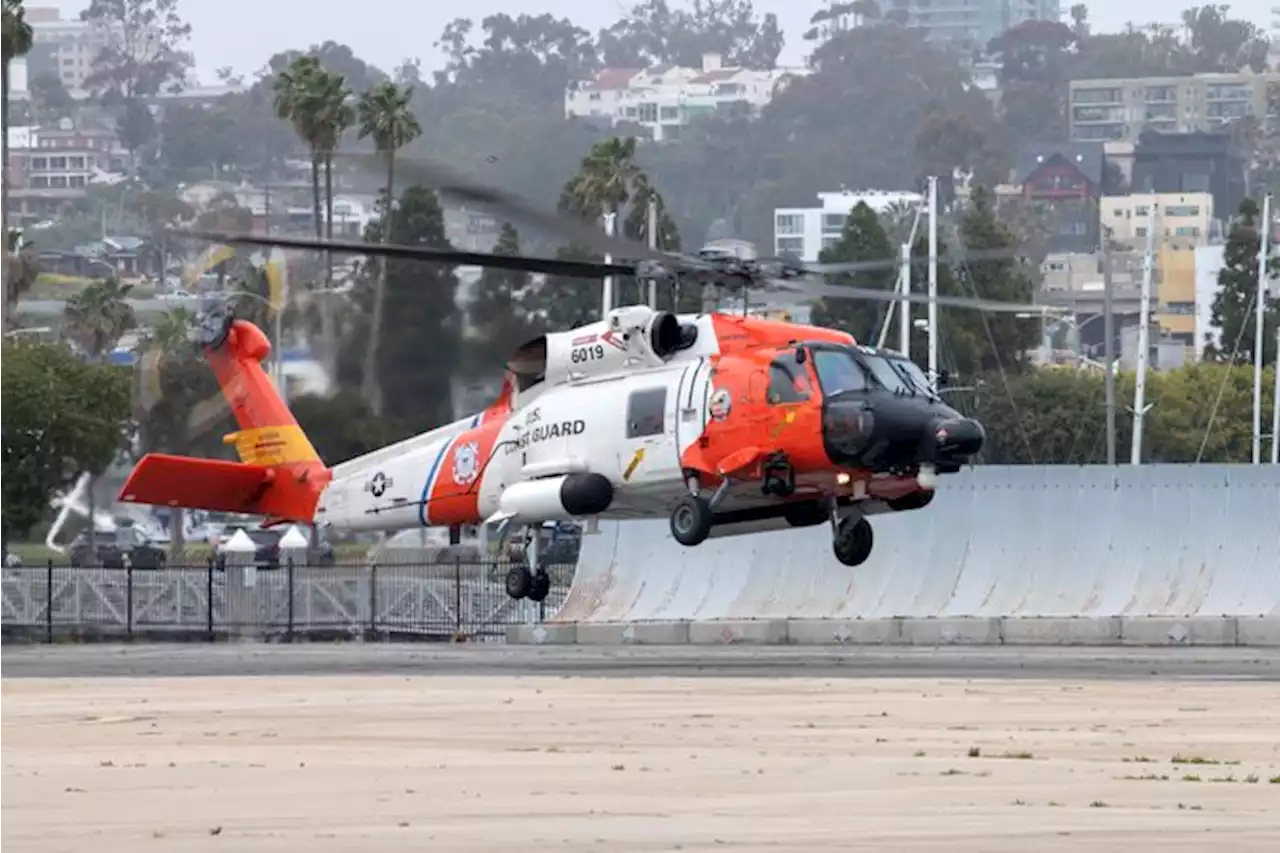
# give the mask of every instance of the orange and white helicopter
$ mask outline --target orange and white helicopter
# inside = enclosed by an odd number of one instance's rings
[[[549,521],[604,519],[668,518],[673,539],[690,548],[713,536],[830,524],[835,556],[848,567],[863,564],[873,549],[870,515],[920,509],[931,503],[938,474],[954,473],[981,449],[984,427],[947,406],[917,365],[895,352],[862,346],[841,330],[712,312],[680,316],[643,305],[613,308],[599,322],[538,337],[515,350],[508,361],[501,396],[484,411],[330,468],[320,459],[261,364],[272,348],[261,330],[219,305],[201,316],[200,341],[240,429],[225,440],[235,446],[240,462],[151,453],[139,461],[121,491],[122,501],[263,515],[268,525],[295,522],[362,532],[496,524],[504,537],[513,526],[536,527]],[[485,264],[580,276],[672,277],[706,283],[795,280],[817,269],[705,251],[696,256],[671,256],[608,237],[600,251],[641,255],[640,265],[568,262],[339,241],[218,234],[202,236],[230,244],[337,250],[450,263]],[[540,601],[549,593],[549,576],[538,567],[535,535],[529,565],[513,567],[505,580],[508,595]],[[810,294],[890,300],[902,294],[818,284],[804,288]],[[1001,311],[1036,307],[939,297],[938,303]]]

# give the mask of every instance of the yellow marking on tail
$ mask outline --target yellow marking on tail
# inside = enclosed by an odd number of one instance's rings
[[[294,425],[261,427],[243,430],[224,436],[223,443],[234,445],[242,463],[258,465],[282,465],[300,462],[319,461],[319,457],[300,426]]]

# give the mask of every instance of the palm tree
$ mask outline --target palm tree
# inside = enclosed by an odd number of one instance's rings
[[[337,148],[343,132],[355,123],[355,112],[349,101],[350,92],[343,76],[326,71],[315,54],[297,57],[275,80],[275,108],[278,116],[292,123],[296,132],[311,149],[313,194],[316,236],[321,239],[327,232],[332,238],[332,157]],[[335,375],[337,367],[336,338],[336,323],[332,304],[326,299],[319,306],[322,339],[324,343],[322,356],[328,375]],[[321,162],[325,168],[326,205],[327,221],[322,215],[320,180]],[[331,254],[326,252],[327,285],[332,290],[333,267]]]
[[[561,200],[561,208],[572,209],[586,217],[598,217],[604,215],[621,213],[637,190],[647,186],[647,179],[635,160],[636,138],[613,138],[596,144],[584,159],[578,172],[570,181]]]
[[[22,0],[4,0],[3,13],[3,65],[0,71],[0,110],[0,161],[3,179],[0,183],[0,225],[7,234],[7,209],[9,181],[8,156],[9,94],[10,90],[9,65],[12,58],[26,55],[32,49],[33,39],[32,27],[25,21],[25,13]]]
[[[323,78],[326,74],[317,55],[305,55],[297,58],[283,71],[278,74],[273,84],[274,94],[274,108],[278,117],[291,123],[296,133],[310,147],[313,197],[313,212],[316,238],[324,237],[320,173],[321,155],[325,133],[320,114],[319,90]]]
[[[383,213],[382,239],[385,244],[390,239],[394,194],[395,159],[398,150],[421,135],[423,129],[410,108],[413,86],[400,87],[391,81],[385,81],[361,96],[357,108],[360,138],[372,136],[379,152],[387,159],[386,204]],[[381,414],[381,395],[376,380],[376,357],[380,343],[387,275],[387,260],[384,256],[380,260],[379,279],[375,287],[372,317],[362,379],[362,394],[375,414]]]
[[[133,307],[126,301],[133,285],[122,284],[117,278],[95,281],[67,301],[64,307],[65,333],[93,359],[100,359],[115,346],[123,335],[137,327],[137,320]]]
[[[112,349],[124,334],[136,328],[137,322],[133,307],[126,300],[133,285],[124,285],[113,278],[94,282],[65,302],[63,318],[65,334],[82,348],[92,360],[99,361]],[[90,471],[86,491],[88,512],[91,522],[88,529],[90,555],[96,555],[96,528],[92,521],[95,517],[94,484],[98,471]]]
[[[328,238],[333,238],[333,189],[332,172],[333,156],[339,145],[343,134],[356,123],[356,113],[351,101],[352,92],[346,85],[344,75],[322,71],[317,81],[316,95],[318,102],[318,115],[321,131],[319,138],[321,145],[320,152],[324,159],[326,207],[326,233]],[[328,285],[332,287],[332,260],[330,254],[327,258],[328,272]]]

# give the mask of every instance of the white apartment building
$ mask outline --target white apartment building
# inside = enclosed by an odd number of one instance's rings
[[[102,24],[74,19],[63,19],[59,7],[34,7],[28,6],[25,10],[25,18],[32,28],[34,56],[28,57],[28,74],[33,77],[38,71],[30,67],[33,59],[38,68],[40,61],[52,62],[58,76],[66,89],[74,96],[84,88],[84,82],[91,73],[93,63],[100,51],[110,43],[111,31]]]
[[[1195,193],[1169,194],[1134,194],[1123,196],[1104,196],[1100,201],[1100,220],[1104,229],[1110,229],[1111,238],[1115,241],[1139,249],[1144,249],[1153,204],[1156,211],[1156,243],[1157,247],[1172,246],[1190,248],[1206,244],[1222,237],[1222,223],[1215,218],[1213,196],[1209,193]]]
[[[611,127],[623,123],[642,125],[657,142],[679,138],[680,129],[699,116],[720,112],[743,111],[753,116],[793,79],[812,73],[806,68],[761,71],[723,66],[720,54],[705,54],[700,68],[665,66],[652,69],[611,68],[602,70],[591,80],[572,83],[565,93],[565,112],[567,117],[608,121]]]
[[[822,250],[838,243],[848,215],[860,203],[865,203],[878,214],[884,213],[896,205],[911,207],[923,203],[922,194],[914,192],[870,190],[856,191],[844,190],[817,194],[821,206],[810,208],[775,208],[774,249],[776,255],[789,254],[809,263],[816,262]]]

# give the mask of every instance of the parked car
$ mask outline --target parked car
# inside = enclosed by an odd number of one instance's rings
[[[271,570],[280,568],[282,564],[280,542],[284,534],[284,530],[276,528],[229,527],[222,531],[214,545],[215,557],[215,565],[218,570],[225,570],[227,559],[226,544],[237,530],[242,530],[256,544],[253,563],[259,569]],[[335,561],[333,546],[327,541],[321,540],[317,547],[308,547],[306,563],[313,566],[331,566]]]
[[[161,569],[167,565],[167,553],[138,528],[125,524],[114,531],[98,531],[95,536],[96,560],[91,555],[87,532],[80,533],[71,541],[69,554],[71,567],[101,566],[105,568],[125,568],[127,558],[129,566],[138,569]]]

